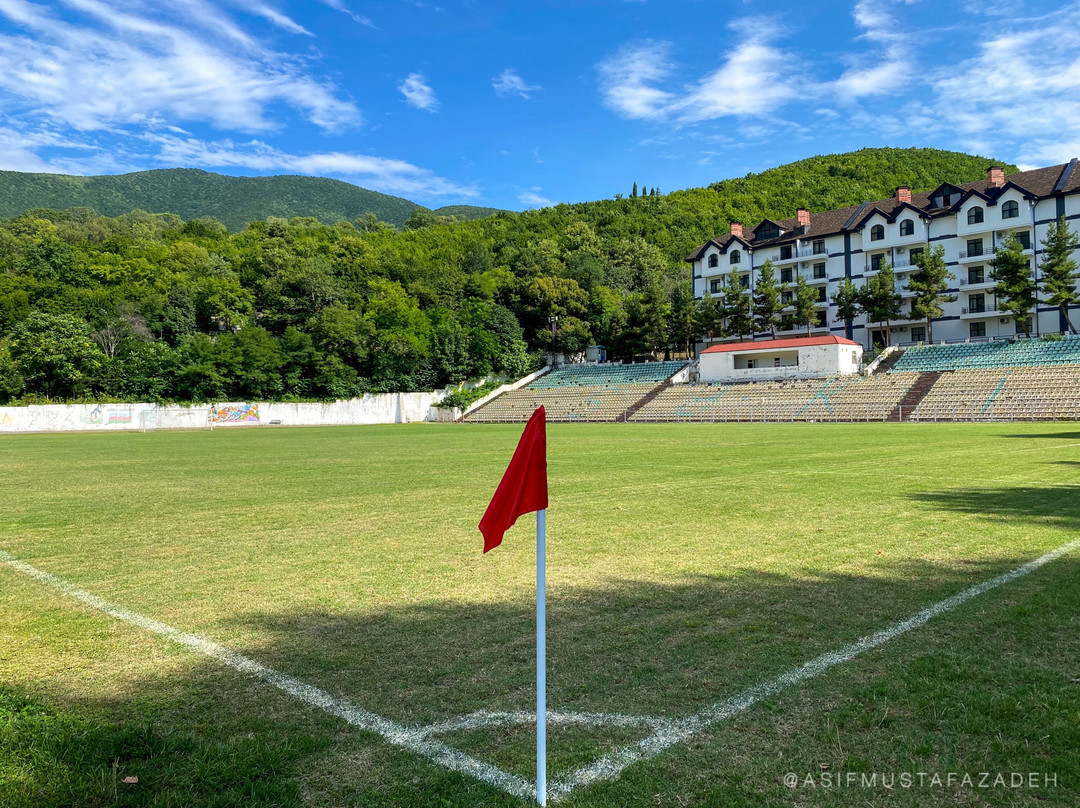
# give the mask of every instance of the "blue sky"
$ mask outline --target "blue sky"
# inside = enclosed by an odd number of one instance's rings
[[[415,0],[408,2],[345,0],[63,0],[40,3],[0,0],[0,168],[90,175],[186,165],[236,175],[295,173],[331,176],[429,205],[467,203],[515,209],[629,194],[631,183],[668,190],[697,186],[816,154],[882,145],[938,147],[980,153],[1026,166],[1049,165],[1080,155],[1080,3],[986,0],[849,0],[845,2],[676,2],[670,0],[496,3]]]

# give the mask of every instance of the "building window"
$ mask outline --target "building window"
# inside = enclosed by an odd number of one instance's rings
[[[970,295],[968,299],[968,309],[969,313],[980,313],[985,311],[985,296],[981,293]]]
[[[749,289],[750,275],[741,275],[739,281],[740,279],[740,287],[743,289]]]
[[[781,317],[780,330],[783,331],[789,331],[794,330],[794,319],[792,315],[785,315]]]
[[[985,282],[984,266],[969,267],[968,274],[968,284],[980,284]]]
[[[817,302],[822,303],[827,302],[827,291],[825,287],[818,287],[818,293]]]
[[[775,225],[770,223],[766,223],[761,226],[758,231],[758,238],[762,240],[768,240],[778,238],[780,234],[779,228]]]
[[[774,357],[774,367],[781,367],[781,358],[779,357]]]
[[[918,259],[924,252],[924,248],[919,247],[917,248],[912,248],[909,252],[909,261],[911,266],[917,266]]]
[[[791,268],[782,268],[780,272],[780,279],[781,283],[791,283],[793,279],[792,270]]]
[[[884,259],[884,254],[880,253],[871,256],[871,265],[870,267],[871,271],[878,271],[881,269]]]
[[[820,328],[827,327],[828,323],[827,318],[827,312],[823,311],[818,311],[816,319],[815,326]]]
[[[946,193],[940,197],[941,202],[941,206],[950,206],[952,198],[950,194]]]
[[[813,279],[822,279],[826,278],[826,264],[823,262],[813,264]]]
[[[1004,202],[1001,209],[1001,218],[1004,219],[1015,218],[1019,216],[1019,207],[1018,202],[1014,200]]]
[[[738,250],[734,250],[730,253],[729,262],[731,265],[735,265],[741,263],[741,252]]]
[[[969,323],[969,337],[986,337],[986,323],[983,321],[977,321]]]
[[[901,221],[899,229],[900,236],[911,236],[914,232],[914,222],[910,219],[906,219]]]
[[[723,284],[722,280],[718,279],[713,279],[710,283],[710,293],[715,294],[722,293],[723,289]]]
[[[792,245],[785,245],[780,247],[780,259],[783,260],[792,258]]]
[[[826,254],[826,244],[825,239],[817,239],[812,242],[812,251],[814,255]]]
[[[711,269],[717,267],[719,262],[717,254],[713,254],[709,256],[708,265]]]
[[[982,207],[977,206],[970,209],[967,214],[967,221],[968,225],[972,225],[982,223],[984,220],[984,212]]]
[[[747,369],[754,369],[756,366],[756,360],[751,358],[752,359],[747,359],[747,363],[746,365]]]
[[[1030,232],[1025,230],[1015,233],[1016,238],[1024,249],[1030,249],[1031,245]]]
[[[924,325],[923,327],[911,327],[911,339],[915,342],[924,342],[926,339],[926,329]]]
[[[1015,334],[1030,334],[1032,330],[1032,318],[1029,317],[1024,321],[1017,320],[1015,324]]]
[[[971,239],[967,241],[967,250],[966,254],[968,257],[977,256],[981,256],[983,253],[983,240],[981,239]]]
[[[786,305],[787,304],[791,304],[793,301],[793,292],[789,291],[783,291],[781,294],[781,302]]]
[[[871,229],[871,234],[870,236],[872,241],[883,240],[885,236],[885,233],[883,225],[874,225]]]

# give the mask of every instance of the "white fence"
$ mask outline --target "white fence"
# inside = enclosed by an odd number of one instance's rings
[[[447,391],[368,394],[361,398],[322,403],[224,402],[211,405],[202,404],[189,407],[161,407],[148,403],[50,405],[33,405],[21,407],[0,407],[0,432],[101,431],[202,428],[265,424],[295,426],[383,424],[439,420],[438,409],[434,406],[446,395]]]

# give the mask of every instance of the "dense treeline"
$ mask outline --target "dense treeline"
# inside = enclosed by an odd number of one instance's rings
[[[616,358],[686,351],[701,334],[747,333],[750,304],[735,285],[719,300],[693,301],[685,254],[736,218],[751,224],[764,216],[784,218],[800,205],[821,209],[887,196],[898,183],[926,189],[946,179],[959,183],[983,176],[986,159],[930,150],[866,150],[846,155],[816,158],[707,188],[573,205],[461,223],[420,215],[401,232],[370,217],[329,226],[311,218],[265,219],[233,235],[217,220],[138,212],[108,219],[85,209],[31,211],[0,223],[0,401],[105,397],[135,400],[315,399],[348,397],[365,392],[427,389],[493,372],[516,376],[532,370],[551,346],[550,319],[557,316],[557,348],[573,354],[598,341]]]

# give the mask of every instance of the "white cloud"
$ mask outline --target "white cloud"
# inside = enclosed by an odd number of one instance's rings
[[[725,117],[766,115],[801,93],[801,67],[791,54],[774,46],[773,41],[780,29],[774,21],[750,18],[731,23],[737,44],[729,50],[722,66],[678,91],[658,86],[673,74],[675,67],[671,60],[669,43],[652,41],[628,46],[598,65],[602,95],[607,106],[624,117],[651,120],[669,120],[684,123],[693,123]]]
[[[1017,161],[1029,164],[1043,164],[1059,162],[1076,155],[1080,144],[1076,134],[1080,129],[1080,11],[1074,7],[1042,18],[1026,29],[1014,27],[1003,33],[980,40],[978,53],[974,57],[930,75],[935,98],[933,109],[939,123],[958,134],[966,144],[1000,143],[1004,140],[1017,143]]]
[[[399,83],[398,88],[405,98],[406,103],[416,108],[430,112],[434,112],[438,109],[439,103],[432,88],[426,81],[423,75],[418,73],[412,73]]]
[[[359,24],[373,28],[377,28],[370,18],[356,13],[350,10],[342,0],[318,0],[323,4],[332,9],[338,11],[347,15]]]
[[[276,26],[290,33],[313,36],[311,32],[301,25],[283,13],[267,5],[260,3],[252,3],[247,6],[250,12],[269,21]]]
[[[492,79],[492,86],[497,95],[501,97],[518,96],[524,99],[529,99],[534,91],[542,90],[541,86],[528,84],[512,69],[506,69],[498,76]]]
[[[868,96],[888,94],[896,91],[898,76],[907,75],[913,68],[910,55],[918,51],[911,44],[911,30],[898,24],[891,12],[896,3],[879,0],[859,0],[854,7],[852,14],[856,26],[863,31],[860,38],[880,46],[883,50],[859,58],[833,83],[833,90],[843,98],[852,100]],[[905,4],[910,5],[917,0],[901,0]]]
[[[207,122],[223,130],[266,131],[279,127],[269,114],[275,104],[289,105],[323,129],[336,131],[360,124],[360,113],[352,102],[341,98],[333,85],[310,76],[302,59],[264,49],[233,24],[222,24],[215,35],[210,29],[223,16],[210,8],[202,21],[190,10],[205,7],[199,0],[180,0],[174,11],[204,28],[195,32],[183,22],[169,22],[164,14],[144,17],[95,0],[65,0],[69,10],[83,16],[77,23],[59,19],[46,8],[18,0],[0,0],[0,15],[25,33],[0,35],[0,90],[25,104],[24,111],[81,130],[103,130],[160,117],[174,124],[194,121]]]
[[[335,176],[375,190],[416,198],[455,197],[474,197],[479,194],[475,187],[459,185],[406,161],[346,152],[331,152],[304,154],[288,153],[257,140],[241,143],[225,140],[211,142],[168,135],[148,134],[143,138],[157,147],[154,160],[164,164],[206,168],[243,168],[261,172],[282,171],[317,176]]]
[[[518,194],[518,199],[522,204],[532,208],[549,207],[555,204],[553,201],[541,195],[542,188],[537,185],[523,191]]]

